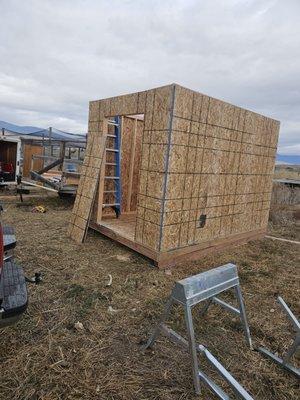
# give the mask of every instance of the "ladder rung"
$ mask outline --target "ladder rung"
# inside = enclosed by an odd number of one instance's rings
[[[107,191],[103,191],[103,193],[116,193],[116,191],[114,190],[111,190]]]
[[[115,176],[105,176],[105,179],[112,179],[116,180],[117,179],[121,179],[119,177]]]
[[[105,165],[114,166],[118,165],[116,163],[112,163],[108,162],[106,163],[105,164]]]
[[[104,204],[101,206],[106,207],[120,206],[120,203],[113,203],[111,204]]]
[[[115,135],[107,134],[107,137],[114,138],[118,137]]]
[[[108,123],[109,125],[118,126],[121,124],[115,123],[117,122],[111,121],[109,119]]]
[[[106,148],[106,151],[117,152],[119,152],[119,150],[117,149],[110,148]]]

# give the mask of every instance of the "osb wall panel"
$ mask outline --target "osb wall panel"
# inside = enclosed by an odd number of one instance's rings
[[[140,165],[141,163],[141,155],[142,141],[144,126],[144,122],[142,121],[138,121],[137,124],[136,141],[135,146],[135,151],[133,163],[134,163],[134,169],[132,185],[132,191],[130,209],[131,211],[135,211],[137,208],[137,200],[139,188]]]
[[[163,208],[163,224],[160,251],[166,251],[196,244],[213,239],[256,230],[267,226],[270,203],[272,180],[279,129],[279,122],[176,85],[170,140],[165,202]],[[205,227],[200,227],[200,215],[206,216]],[[165,139],[162,134],[161,141]]]
[[[124,117],[122,121],[122,139],[121,166],[122,188],[122,211],[135,211],[137,206],[137,198],[140,167],[141,151],[143,128],[143,121]],[[132,181],[130,180],[131,164],[131,157],[133,149],[135,147],[133,163],[133,177]],[[136,124],[136,133],[134,136],[135,126]],[[131,189],[130,200],[128,198]]]
[[[105,118],[117,115],[129,115],[144,114],[144,128],[140,154],[140,167],[139,186],[137,192],[137,214],[135,240],[152,249],[158,250],[161,234],[162,212],[161,214],[163,200],[165,193],[165,182],[168,153],[168,139],[170,124],[174,86],[172,85],[150,90],[97,101],[90,102],[89,119],[89,130],[94,133],[88,137],[88,148],[94,148],[92,138],[103,136],[103,122]],[[83,205],[79,199],[85,191],[89,191],[88,185],[82,187],[76,198],[74,209],[78,209],[78,203],[82,204],[80,210],[87,215],[91,207],[90,203]],[[97,209],[102,204],[95,204],[92,220],[99,223],[96,219]],[[94,179],[93,184],[97,181],[100,171],[93,170],[92,178]],[[86,153],[84,165],[90,167],[90,155]],[[72,226],[75,220],[72,216]]]
[[[88,141],[85,153],[85,157],[82,165],[80,178],[75,201],[73,208],[69,226],[69,236],[78,243],[82,243],[84,239],[85,233],[88,226],[90,215],[92,208],[98,183],[100,170],[103,162],[103,157],[105,149],[106,135],[98,135],[99,124],[95,125],[91,124],[89,128],[89,132]]]
[[[130,158],[132,146],[134,124],[133,120],[127,122],[127,118],[123,118],[122,123],[123,123],[122,130],[122,135],[121,142],[122,140],[121,163],[121,177],[122,197],[121,202],[122,212],[130,211],[127,206],[128,198],[129,194],[130,176]]]
[[[141,155],[137,215],[136,221],[135,240],[155,250],[158,250],[161,236],[161,232],[163,201],[165,194],[165,184],[168,154],[168,141],[170,128],[173,93],[173,86],[168,86],[148,91],[146,94],[145,100],[144,123],[144,129],[142,141],[142,148]]]

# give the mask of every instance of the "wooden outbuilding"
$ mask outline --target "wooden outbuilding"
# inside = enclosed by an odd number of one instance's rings
[[[198,258],[203,254],[263,236],[267,228],[279,127],[280,122],[177,85],[171,85],[136,93],[90,102],[88,142],[69,230],[71,237],[80,243],[84,240],[88,226],[148,257],[160,268]],[[122,132],[121,155],[121,180],[122,184],[121,215],[119,219],[103,205],[113,200],[106,199],[110,191],[104,178],[114,174],[107,150],[111,146],[110,121],[116,116],[135,116]]]

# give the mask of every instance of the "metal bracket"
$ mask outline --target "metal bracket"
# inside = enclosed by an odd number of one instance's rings
[[[212,380],[202,371],[198,367],[198,353],[202,354],[226,381],[240,398],[248,400],[253,399],[245,390],[204,346],[196,344],[192,315],[192,306],[206,300],[206,306],[202,309],[201,314],[204,314],[212,303],[217,304],[240,317],[243,327],[247,343],[252,350],[252,344],[251,339],[238,277],[237,268],[234,264],[227,264],[222,266],[187,278],[180,281],[176,282],[160,320],[149,339],[145,347],[148,348],[152,346],[160,333],[164,334],[172,341],[183,346],[189,350],[191,357],[194,383],[194,387],[197,394],[200,394],[200,381],[202,381],[221,399],[228,400],[229,396]],[[187,332],[188,336],[188,341],[173,330],[167,327],[165,323],[170,313],[171,308],[176,303],[184,307]],[[234,288],[238,304],[238,309],[215,296],[232,288]]]
[[[274,354],[268,350],[262,347],[257,348],[257,350],[280,366],[296,376],[296,377],[300,378],[300,369],[295,367],[289,362],[293,355],[299,350],[300,344],[300,323],[282,298],[279,295],[278,299],[277,299],[283,310],[292,324],[294,329],[296,333],[296,336],[292,344],[285,355],[282,359],[278,357]]]

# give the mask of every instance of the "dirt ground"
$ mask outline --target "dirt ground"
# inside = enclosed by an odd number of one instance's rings
[[[280,354],[291,342],[293,335],[291,327],[281,312],[275,300],[279,293],[299,316],[299,249],[297,245],[265,239],[234,248],[224,253],[203,258],[197,262],[186,264],[171,271],[162,271],[151,267],[149,261],[95,232],[90,232],[85,245],[77,245],[65,235],[71,207],[60,199],[33,199],[35,204],[46,204],[46,214],[31,213],[31,206],[17,207],[15,200],[5,204],[4,223],[15,225],[18,242],[16,253],[17,261],[23,266],[27,276],[32,276],[35,271],[43,271],[43,284],[29,286],[29,304],[27,312],[17,325],[1,330],[0,363],[0,399],[28,400],[93,399],[129,400],[134,399],[214,399],[213,395],[204,387],[201,397],[194,395],[188,354],[161,336],[152,349],[144,352],[142,346],[158,319],[174,281],[228,262],[237,263],[254,345],[262,345]],[[295,378],[246,346],[239,320],[216,306],[212,306],[207,315],[200,318],[195,307],[193,311],[197,340],[208,348],[252,395],[255,399],[290,400],[299,398],[299,386]],[[184,334],[184,321],[181,308],[175,308],[169,325]],[[230,393],[214,371],[201,361],[203,368]],[[112,277],[112,285],[107,287],[110,273]],[[227,300],[234,299],[229,293]]]

